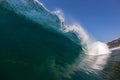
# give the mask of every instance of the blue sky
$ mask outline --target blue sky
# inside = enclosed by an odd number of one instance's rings
[[[102,41],[106,41],[104,42],[110,41],[119,37],[120,37],[120,0],[38,0],[41,2],[50,10],[52,11],[57,9],[61,9],[63,11],[67,21],[68,21],[68,22],[73,20],[78,22],[79,23],[86,29],[88,33],[94,37],[96,39]]]

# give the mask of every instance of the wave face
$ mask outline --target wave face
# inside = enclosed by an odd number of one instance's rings
[[[62,17],[56,13],[52,12],[51,12],[44,7],[39,1],[35,0],[0,0],[0,75],[0,80],[101,80],[102,78],[99,73],[104,67],[105,64],[108,56],[109,56],[108,52],[107,47],[104,43],[98,42],[91,42],[89,37],[87,33],[85,32],[83,28],[78,25],[70,25],[66,24]]]

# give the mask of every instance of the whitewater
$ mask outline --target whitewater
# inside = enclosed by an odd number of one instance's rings
[[[48,10],[42,3],[36,0],[0,0],[0,71],[1,77],[0,75],[0,80],[103,80],[102,76],[101,75],[104,68],[111,53],[107,45],[104,43],[91,38],[86,30],[78,23],[72,22],[74,23],[70,24],[66,23],[64,16],[63,18],[63,14],[64,13],[59,10],[53,11]]]

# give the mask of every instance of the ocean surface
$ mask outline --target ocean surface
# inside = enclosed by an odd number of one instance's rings
[[[45,8],[43,4],[36,0],[0,0],[0,80],[104,80],[102,74],[103,76],[102,70],[103,70],[108,58],[110,53],[108,48],[107,45],[99,41],[93,40],[92,40],[87,32],[78,24],[67,24],[62,16],[63,15],[59,15],[60,11],[50,11],[46,8]]]

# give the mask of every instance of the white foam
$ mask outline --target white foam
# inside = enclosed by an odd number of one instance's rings
[[[89,45],[87,49],[88,49],[87,52],[88,55],[100,55],[109,54],[110,52],[109,48],[108,47],[105,43],[98,41],[96,41],[90,44]]]
[[[77,23],[73,23],[72,25],[63,25],[62,27],[64,32],[73,32],[78,38],[81,42],[82,45],[86,46],[87,50],[86,48],[87,51],[86,52],[87,55],[98,55],[109,54],[110,52],[110,51],[108,47],[105,43],[98,41],[92,40],[88,34],[88,32],[86,32],[84,28]],[[65,21],[64,17],[62,16],[64,15],[62,11],[61,10],[57,10],[56,12],[55,10],[55,14],[59,17],[61,21],[65,23],[64,21]]]
[[[92,40],[88,34],[83,27],[82,27],[78,24],[74,23],[76,24],[70,25],[64,25],[62,28],[63,31],[66,32],[73,32],[78,38],[83,46],[85,46],[86,50],[85,48],[85,52],[86,56],[83,58],[82,59],[79,64],[79,69],[85,70],[85,71],[89,73],[89,72],[92,73],[96,73],[95,70],[100,70],[104,69],[105,64],[107,63],[107,59],[109,58],[111,52],[110,51],[106,43],[100,42],[101,41]],[[61,13],[61,11],[57,10],[59,11],[56,11],[56,13],[61,20],[62,21],[64,21],[65,20],[63,16],[62,16],[63,14],[62,12],[62,15],[57,13]]]
[[[78,24],[72,24],[74,25],[69,25],[69,27],[67,27],[63,30],[66,32],[73,32],[75,35],[76,33],[76,35],[83,45],[88,43],[89,41],[89,37],[87,33],[83,28],[84,27],[82,27]]]
[[[62,22],[64,22],[64,16],[63,18],[64,14],[62,11],[63,10],[58,9],[52,12],[57,15],[61,21]]]

